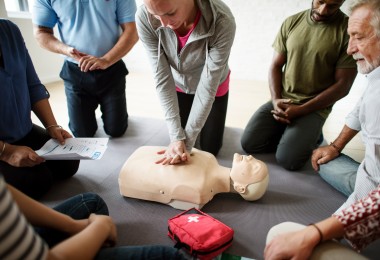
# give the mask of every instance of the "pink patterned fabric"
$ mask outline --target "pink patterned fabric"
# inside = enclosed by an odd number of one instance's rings
[[[352,246],[352,247],[358,251],[365,247],[373,241],[380,237],[380,184],[376,189],[370,192],[368,196],[360,200],[353,204],[349,207],[333,215],[335,217],[343,224],[345,233],[344,236]]]

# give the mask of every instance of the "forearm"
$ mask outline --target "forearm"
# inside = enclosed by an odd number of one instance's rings
[[[309,114],[316,111],[320,110],[333,105],[334,103],[342,98],[348,94],[348,91],[342,91],[339,87],[335,87],[333,88],[328,88],[324,91],[320,93],[316,96],[300,106],[300,108],[305,112],[302,114]]]
[[[321,242],[334,239],[339,239],[343,237],[344,233],[344,227],[341,222],[334,217],[330,217],[326,219],[315,224],[317,228],[321,231]],[[312,228],[316,228],[311,226],[310,226]]]
[[[271,66],[271,67],[269,71],[268,84],[269,82],[269,88],[272,100],[277,99],[281,99],[282,97],[282,88],[283,90],[282,83],[282,73],[281,68],[279,68],[276,66]]]
[[[43,204],[36,201],[27,196],[13,187],[8,184],[8,188],[21,211],[27,219],[32,225],[37,226],[51,228],[62,231],[67,231],[71,229],[75,223],[73,219],[66,215],[60,213],[48,207]]]
[[[32,105],[32,109],[43,125],[46,127],[54,125],[57,125],[57,123],[53,113],[49,102],[48,99],[43,99],[39,101]]]
[[[129,23],[122,25],[123,31],[114,47],[103,56],[104,59],[108,61],[110,65],[114,64],[115,63],[124,57],[133,47],[137,42],[138,41],[138,37],[135,23],[133,22],[134,23]]]
[[[54,32],[52,28],[50,28],[44,27],[36,25],[34,27],[34,35],[37,41],[41,47],[55,53],[62,54],[68,56],[70,51],[71,47],[65,44],[58,39],[54,36]]]
[[[350,140],[359,132],[350,128],[346,125],[344,125],[344,126],[338,137],[332,142],[334,146],[335,147],[341,152]]]
[[[304,112],[304,114],[308,114],[325,108],[333,105],[337,101],[341,99],[347,95],[350,90],[357,73],[355,69],[337,69],[335,73],[335,83],[329,86],[323,91],[307,102],[301,105],[301,108]]]
[[[49,253],[49,259],[93,259],[106,240],[110,231],[108,225],[100,221],[96,221],[98,222],[93,222],[85,229],[79,233],[69,238],[58,244],[51,249]]]

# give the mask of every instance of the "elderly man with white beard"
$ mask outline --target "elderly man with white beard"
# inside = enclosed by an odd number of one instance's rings
[[[366,76],[368,83],[362,96],[351,113],[350,112],[346,118],[345,124],[340,134],[330,145],[318,148],[313,152],[311,161],[314,169],[317,170],[323,179],[335,188],[344,194],[349,197],[347,201],[342,207],[346,207],[366,195],[380,184],[380,102],[379,104],[380,93],[380,1],[356,0],[352,3],[362,7],[353,10],[354,17],[350,16],[348,27],[348,33],[350,37],[349,45],[347,50],[348,54],[352,55],[357,62],[358,71]],[[365,156],[363,160],[360,164],[341,152],[350,140],[360,131],[365,148]],[[368,5],[374,8],[371,10],[365,9]]]
[[[350,37],[347,53],[353,56],[357,63],[358,71],[367,76],[368,83],[362,96],[353,110],[346,118],[345,124],[340,134],[330,145],[314,149],[311,161],[313,166],[327,182],[348,196],[346,202],[330,217],[306,227],[300,224],[291,222],[285,222],[275,226],[268,232],[267,243],[264,253],[265,259],[365,259],[365,257],[340,244],[336,239],[345,238],[354,249],[359,252],[372,242],[380,238],[380,112],[380,54],[380,0],[351,0],[350,13],[347,31]],[[365,145],[365,157],[360,164],[341,152],[345,145],[360,131]]]

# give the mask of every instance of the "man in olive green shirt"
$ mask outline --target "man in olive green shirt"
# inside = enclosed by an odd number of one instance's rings
[[[348,94],[357,73],[356,65],[354,59],[346,53],[349,38],[347,34],[348,17],[339,9],[345,0],[314,0],[311,8],[287,18],[282,25],[273,45],[274,54],[269,73],[269,85],[272,99],[257,110],[249,121],[244,131],[241,141],[243,149],[248,153],[266,153],[275,152],[278,163],[288,170],[297,170],[304,166],[309,159],[313,150],[321,142],[322,128],[335,102]]]

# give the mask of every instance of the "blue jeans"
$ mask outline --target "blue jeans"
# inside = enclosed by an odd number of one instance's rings
[[[71,217],[74,219],[86,219],[93,213],[100,215],[109,215],[108,207],[102,198],[98,195],[94,193],[89,192],[87,193],[83,193],[70,198],[61,203],[53,209]],[[39,234],[45,241],[51,247],[64,240],[68,238],[68,235],[62,232],[48,228],[40,228],[36,227],[35,229]]]
[[[354,160],[350,157],[342,153],[340,156],[329,162],[325,164],[320,165],[319,174],[324,180],[346,196],[349,197],[354,190],[356,179],[357,172],[360,164]]]
[[[105,133],[113,137],[118,137],[124,134],[128,126],[128,116],[126,102],[126,94],[125,89],[127,70],[123,61],[121,60],[105,70],[98,70],[86,72],[81,71],[77,64],[66,61],[63,65],[60,76],[64,81],[69,117],[69,127],[75,137],[93,137],[98,128],[95,111],[99,105],[102,113],[102,117]]]
[[[95,259],[148,259],[154,260],[155,259],[186,259],[183,254],[173,247],[156,245],[148,246],[125,246],[104,248],[100,249]],[[87,219],[91,213],[102,215],[108,215],[109,213],[107,205],[101,197],[94,193],[89,192],[87,193],[80,194],[66,200],[62,203],[53,208],[54,210],[70,216],[75,219]],[[68,238],[67,234],[52,229],[44,228],[36,228],[35,229],[44,240],[46,241],[50,248]]]
[[[303,167],[310,158],[312,151],[317,147],[322,132],[322,128],[326,119],[315,112],[292,120],[290,124],[281,123],[274,119],[271,110],[273,110],[273,103],[270,101],[260,107],[253,115],[250,119],[243,133],[241,140],[242,147],[246,153],[250,154],[259,153],[271,153],[276,152],[276,158],[278,163],[287,170],[297,170]]]
[[[148,245],[144,246],[123,246],[111,248],[107,248],[101,249],[95,258],[97,260],[107,259],[116,260],[121,260],[130,259],[137,260],[141,259],[148,260],[160,260],[165,259],[169,260],[182,259],[190,259],[185,257],[185,255],[175,248],[170,246],[152,245]]]

